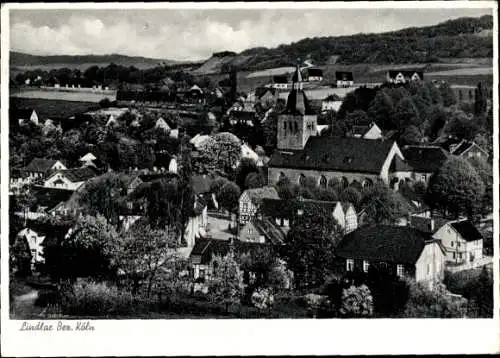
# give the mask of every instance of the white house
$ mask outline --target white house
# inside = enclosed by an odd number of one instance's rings
[[[29,116],[29,118],[19,118],[18,120],[20,125],[24,124],[27,121],[29,121],[37,125],[39,124],[39,118],[35,110],[33,110]]]
[[[106,124],[106,127],[115,126],[119,125],[118,124],[118,123],[114,115],[110,115],[108,120]]]
[[[86,181],[96,176],[96,173],[89,167],[83,167],[81,168],[73,169],[57,171],[47,178],[44,182],[44,187],[49,188],[70,190],[75,191],[84,185]]]
[[[169,172],[173,173],[177,173],[178,170],[178,166],[176,158],[172,158],[170,161],[168,169]]]
[[[239,220],[240,224],[245,224],[249,221],[253,219],[257,213],[264,199],[279,199],[279,196],[275,188],[270,186],[261,188],[251,189],[245,190],[241,195],[239,199]]]
[[[162,117],[161,117],[156,121],[155,128],[164,130],[166,132],[170,131],[171,129],[170,127]]]
[[[337,112],[340,108],[342,104],[343,101],[335,100],[330,100],[326,99],[322,101],[322,106],[321,111],[324,112],[328,111],[332,111],[332,110]]]
[[[79,159],[79,160],[82,164],[82,166],[93,166],[95,167],[94,161],[97,159],[91,152],[88,153],[80,158]]]
[[[375,140],[383,138],[383,134],[381,129],[374,123],[370,124],[372,125],[364,126],[354,126],[353,129],[353,137],[358,138],[367,139],[371,139]]]
[[[42,244],[45,240],[45,236],[42,236],[37,233],[29,228],[25,228],[18,233],[18,239],[24,239],[27,241],[30,251],[32,257],[31,262],[31,266],[33,271],[35,263],[43,263],[45,260],[43,256],[43,248]]]
[[[446,252],[446,260],[455,263],[468,263],[472,264],[483,257],[483,238],[481,234],[471,222],[467,220],[461,220],[449,222],[444,225],[433,234],[434,238],[440,240]]]

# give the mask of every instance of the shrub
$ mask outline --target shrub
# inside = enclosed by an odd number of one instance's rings
[[[367,317],[372,316],[373,312],[373,301],[371,293],[369,289],[366,285],[362,285],[358,287],[354,286],[343,290],[342,295],[342,305],[340,310],[341,315],[345,317]]]
[[[104,316],[127,315],[134,311],[134,296],[129,292],[120,290],[115,286],[109,286],[105,283],[98,283],[91,281],[86,281],[80,280],[71,286],[63,289],[61,298],[63,313],[72,315],[95,316]]]
[[[261,288],[263,289],[258,289],[254,291],[251,297],[251,301],[254,306],[260,310],[264,310],[269,308],[273,305],[274,301],[274,296],[271,290],[266,288]]]

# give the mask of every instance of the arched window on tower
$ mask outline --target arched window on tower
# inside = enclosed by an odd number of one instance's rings
[[[368,188],[373,186],[373,181],[369,178],[365,178],[365,179],[362,184],[363,188]]]
[[[298,182],[300,186],[305,186],[306,178],[304,174],[300,174]]]
[[[327,185],[327,181],[326,177],[322,175],[319,180],[319,184],[320,188],[325,189],[326,189]]]
[[[287,178],[284,172],[280,172],[279,176],[278,177],[278,181],[283,181],[287,179]]]
[[[294,123],[294,130],[296,134],[298,131],[298,125],[296,121]]]

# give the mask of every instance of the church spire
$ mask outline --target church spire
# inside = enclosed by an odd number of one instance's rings
[[[303,88],[301,71],[300,70],[300,61],[298,58],[297,62],[296,69],[292,77],[292,86],[294,90],[302,90]]]

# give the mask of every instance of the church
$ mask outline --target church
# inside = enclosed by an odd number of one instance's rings
[[[366,139],[359,138],[325,137],[317,136],[317,116],[312,110],[303,88],[303,80],[298,65],[292,78],[292,88],[288,96],[285,110],[278,116],[277,131],[277,147],[268,164],[268,183],[272,185],[282,179],[288,178],[292,183],[303,185],[308,177],[316,178],[318,186],[326,188],[329,180],[336,178],[345,186],[355,181],[364,186],[370,185],[380,179],[387,184],[393,184],[401,176],[396,164],[405,161],[403,154],[395,141]]]

